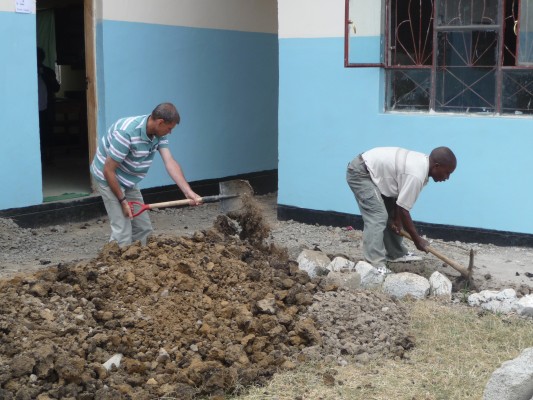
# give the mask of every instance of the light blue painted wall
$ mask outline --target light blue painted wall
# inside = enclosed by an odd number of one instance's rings
[[[99,134],[119,117],[149,113],[156,104],[165,101],[173,102],[177,106],[181,116],[181,123],[170,136],[172,154],[180,163],[189,181],[216,178],[277,168],[278,37],[272,34],[180,27],[104,20],[96,30],[102,34],[100,54],[102,64],[99,70]],[[172,184],[159,157],[142,183],[143,188]]]
[[[533,224],[528,205],[533,193],[528,166],[533,146],[533,118],[469,117],[457,115],[399,114],[383,114],[383,75],[378,68],[343,68],[343,38],[327,39],[280,39],[279,155],[279,184],[278,203],[309,209],[359,214],[354,198],[345,181],[346,164],[359,153],[375,146],[400,146],[427,153],[436,146],[445,145],[451,147],[458,157],[458,168],[447,183],[429,182],[412,210],[415,221],[526,233],[533,233]]]
[[[170,101],[178,105],[183,121],[171,136],[171,149],[190,181],[209,179],[273,169],[277,169],[278,53],[278,40],[275,34],[255,33],[110,21],[100,21],[96,27],[96,57],[99,134],[105,132],[107,126],[119,117],[149,113],[158,102]],[[41,204],[43,200],[39,140],[37,95],[35,14],[18,14],[10,12],[0,12],[0,49],[2,56],[0,68],[0,114],[2,125],[3,155],[0,159],[0,182],[4,195],[0,196],[0,210]],[[143,188],[173,184],[158,156],[156,161],[142,184]]]
[[[0,209],[20,207],[41,203],[43,199],[42,190],[38,118],[36,42],[36,23],[34,14],[19,14],[11,12],[0,12],[0,119],[2,126],[0,135],[2,142],[2,155],[0,159],[0,185],[2,193],[0,197]]]

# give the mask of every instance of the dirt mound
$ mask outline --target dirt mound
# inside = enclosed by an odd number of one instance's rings
[[[414,347],[414,338],[409,335],[409,311],[406,305],[392,299],[386,294],[374,291],[362,290],[357,292],[337,291],[319,292],[315,294],[313,303],[304,315],[315,321],[323,342],[322,346],[313,346],[305,349],[301,352],[313,358],[334,357],[340,365],[350,359],[363,363],[379,357],[403,358],[406,351]]]
[[[286,251],[261,242],[269,233],[253,206],[245,207],[238,224],[224,216],[217,217],[213,229],[197,232],[191,237],[156,236],[144,247],[137,243],[122,249],[113,243],[106,245],[96,259],[74,265],[61,264],[36,273],[0,282],[0,399],[36,399],[65,398],[88,399],[175,397],[184,400],[207,394],[221,394],[252,383],[260,383],[281,368],[293,368],[296,356],[309,348],[320,354],[339,354],[350,355],[371,354],[400,355],[411,346],[404,329],[406,313],[387,297],[365,293],[328,293],[337,289],[316,278],[312,280],[289,259]],[[119,353],[120,365],[107,368],[102,365]]]

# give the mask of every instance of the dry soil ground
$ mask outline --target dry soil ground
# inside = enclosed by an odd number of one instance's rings
[[[35,271],[48,265],[74,261],[87,260],[96,257],[109,238],[109,227],[106,217],[82,223],[77,223],[34,229],[21,229],[11,221],[0,219],[0,277],[11,277],[14,273]],[[441,241],[437,238],[430,238],[434,247],[441,253],[461,264],[468,265],[470,248],[475,250],[475,263],[474,276],[480,289],[497,289],[505,287],[533,286],[533,248],[505,247],[484,244]],[[361,231],[302,224],[291,221],[276,221],[276,195],[255,196],[265,219],[272,228],[270,240],[287,248],[291,257],[295,259],[303,248],[318,248],[331,255],[342,254],[353,260],[361,260]],[[150,211],[152,220],[156,233],[180,236],[191,236],[195,231],[210,228],[220,211],[217,204],[207,204],[199,207],[175,208]],[[453,276],[458,274],[449,267],[443,269],[441,261],[430,254],[424,256],[424,261],[414,265],[419,267],[436,268]],[[402,269],[402,265],[395,265],[393,269]]]
[[[109,228],[105,218],[79,223],[35,229],[21,229],[8,219],[0,221],[0,399],[40,399],[150,399],[165,396],[187,400],[199,396],[227,393],[269,377],[276,369],[291,369],[300,361],[315,357],[330,357],[339,362],[351,358],[362,362],[377,357],[400,357],[415,344],[408,331],[408,309],[380,293],[361,290],[357,293],[340,291],[318,278],[312,280],[298,269],[294,260],[303,248],[319,249],[331,256],[342,255],[355,261],[361,260],[361,231],[276,221],[276,195],[258,196],[245,211],[228,219],[221,215],[216,204],[150,212],[157,233],[146,248],[135,244],[125,249],[107,243]],[[475,248],[475,278],[479,289],[512,287],[529,294],[532,250],[465,243],[445,243],[434,238],[434,246],[453,259],[467,264],[469,248]],[[426,255],[422,262],[390,266],[394,271],[411,270],[427,276],[436,269],[455,277],[457,273],[432,256]],[[121,367],[107,370],[101,365],[115,354],[122,354]]]

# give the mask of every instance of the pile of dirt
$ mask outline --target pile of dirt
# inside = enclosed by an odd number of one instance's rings
[[[412,345],[404,328],[408,313],[387,297],[363,292],[358,294],[343,292],[332,295],[337,288],[318,278],[312,280],[289,259],[286,251],[262,241],[269,233],[254,207],[248,207],[233,219],[219,215],[212,229],[196,232],[192,237],[156,236],[145,247],[137,243],[122,249],[114,243],[106,244],[97,258],[75,265],[61,264],[27,275],[0,282],[0,399],[103,399],[171,397],[186,400],[201,395],[226,393],[247,385],[260,383],[279,369],[293,368],[299,355],[310,347],[320,354],[360,355],[364,353],[400,356]],[[119,353],[120,365],[107,368],[103,364]]]
[[[406,351],[415,346],[414,337],[409,334],[409,310],[405,303],[401,303],[381,292],[365,290],[355,292],[347,291],[337,291],[319,292],[315,294],[313,303],[304,315],[315,321],[322,339],[322,345],[306,348],[301,352],[313,358],[334,357],[335,361],[341,365],[351,360],[364,364],[373,359],[384,357],[397,358],[404,358]]]

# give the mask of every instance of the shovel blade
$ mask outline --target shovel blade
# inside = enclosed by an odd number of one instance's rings
[[[243,207],[242,196],[253,196],[253,190],[251,186],[248,181],[244,180],[230,180],[232,181],[220,182],[219,185],[219,189],[220,195],[237,196],[221,200],[220,206],[223,212],[226,213],[239,210]]]

